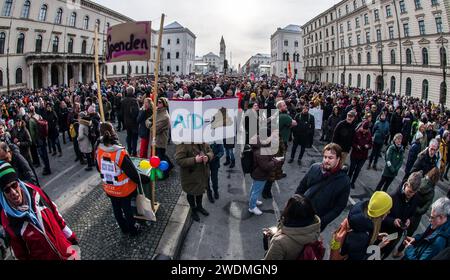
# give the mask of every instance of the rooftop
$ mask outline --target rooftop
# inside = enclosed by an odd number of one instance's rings
[[[164,29],[180,29],[185,28],[176,21],[174,21],[174,22],[164,27]]]

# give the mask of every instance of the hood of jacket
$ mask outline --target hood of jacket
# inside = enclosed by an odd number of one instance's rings
[[[280,230],[278,235],[283,234],[288,236],[295,241],[300,244],[303,244],[311,242],[311,240],[315,240],[319,238],[320,234],[320,219],[316,214],[314,221],[314,223],[308,226],[304,227],[289,227],[282,225],[281,226]]]
[[[350,211],[348,217],[349,224],[351,229],[357,232],[366,232],[371,233],[373,230],[373,223],[365,213],[365,209],[366,209],[368,205],[368,201],[364,201],[366,202],[361,202],[354,205]]]

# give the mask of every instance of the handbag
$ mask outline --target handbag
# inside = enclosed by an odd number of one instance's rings
[[[332,234],[332,237],[330,243],[330,260],[345,260],[349,257],[346,254],[345,256],[341,255],[341,249],[346,237],[347,233],[351,231],[348,220],[348,218],[346,218],[340,225],[338,229]]]
[[[141,179],[139,174],[139,187],[138,189],[140,193],[137,195],[136,200],[136,206],[138,215],[141,215],[137,217],[146,220],[155,222],[156,221],[156,217],[154,211],[153,213],[152,205],[152,201],[147,198],[143,190],[142,183]]]

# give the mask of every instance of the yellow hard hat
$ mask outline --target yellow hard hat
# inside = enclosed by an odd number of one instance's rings
[[[393,202],[391,196],[385,192],[381,191],[376,191],[372,196],[369,202],[368,207],[368,216],[374,218],[376,218],[382,216],[387,213],[392,208]]]

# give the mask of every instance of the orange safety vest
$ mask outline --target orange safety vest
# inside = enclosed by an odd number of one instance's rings
[[[97,155],[97,161],[103,183],[103,188],[106,193],[110,196],[115,197],[127,197],[137,189],[137,184],[130,179],[123,171],[121,168],[122,163],[124,158],[127,154],[126,150],[123,148],[111,152],[105,151],[98,146]]]

